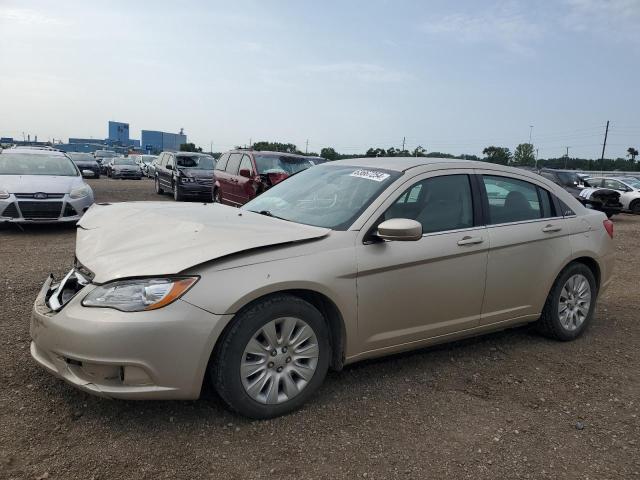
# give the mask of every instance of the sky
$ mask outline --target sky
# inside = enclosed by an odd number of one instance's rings
[[[176,132],[182,127],[191,141],[207,150],[222,151],[257,140],[283,141],[317,152],[328,146],[344,153],[360,153],[371,147],[407,147],[458,154],[480,154],[485,146],[494,145],[512,149],[531,138],[542,159],[563,156],[568,145],[570,157],[600,158],[606,121],[611,120],[606,157],[624,157],[629,146],[640,148],[640,0],[432,0],[338,0],[134,1],[64,1],[0,0],[0,135],[21,138],[23,132],[42,140],[81,137],[106,138],[108,120],[129,122],[131,138],[140,138],[140,129]]]

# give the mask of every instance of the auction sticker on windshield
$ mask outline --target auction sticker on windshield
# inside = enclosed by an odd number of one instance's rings
[[[363,178],[379,182],[383,181],[390,177],[390,175],[386,173],[379,171],[363,169],[359,169],[351,173],[350,176],[354,177]]]

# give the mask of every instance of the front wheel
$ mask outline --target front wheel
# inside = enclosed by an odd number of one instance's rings
[[[250,418],[259,419],[271,418],[288,413],[300,407],[322,384],[328,368],[330,351],[327,326],[322,315],[314,306],[299,298],[289,295],[278,295],[262,301],[237,315],[232,326],[222,339],[210,369],[210,374],[217,391],[230,408]]]
[[[175,184],[174,184],[173,188],[173,192],[174,200],[177,201],[181,201],[184,199],[184,195],[180,192],[179,187],[179,185]]]
[[[158,177],[156,177],[155,180],[155,192],[160,195],[164,194],[164,190],[161,188]]]
[[[630,211],[634,214],[640,214],[640,200],[635,200],[631,203],[630,207]]]
[[[573,263],[563,270],[559,275],[548,297],[537,325],[540,332],[549,337],[564,341],[572,340],[580,336],[593,318],[597,295],[597,286],[593,272],[585,265],[581,263]]]

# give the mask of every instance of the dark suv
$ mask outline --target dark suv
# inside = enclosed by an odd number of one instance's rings
[[[276,152],[245,150],[233,150],[222,155],[218,161],[215,171],[215,179],[213,189],[213,197],[215,202],[236,206],[243,205],[272,186],[293,175],[323,161],[321,158]]]
[[[200,153],[182,152],[162,152],[155,162],[155,193],[162,194],[167,191],[172,193],[176,201],[181,201],[188,197],[203,197],[211,201],[213,178],[213,171],[217,161],[209,155]]]
[[[584,205],[590,208],[604,212],[609,218],[623,210],[620,201],[620,193],[612,189],[602,188],[591,189],[592,186],[585,179],[580,177],[575,171],[545,168],[537,172],[543,177],[559,185],[571,194]],[[583,193],[587,193],[586,189],[589,189],[589,195],[583,195]]]

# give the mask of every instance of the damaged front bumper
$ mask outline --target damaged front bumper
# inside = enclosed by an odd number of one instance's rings
[[[96,285],[74,285],[76,274],[73,270],[57,285],[51,275],[45,282],[34,304],[31,320],[30,331],[32,340],[30,349],[33,359],[49,372],[78,388],[92,394],[110,398],[133,399],[195,399],[199,396],[208,361],[216,339],[213,333],[222,316],[214,315],[181,300],[158,310],[138,312],[122,312],[108,308],[90,308],[81,306],[81,301]]]

